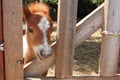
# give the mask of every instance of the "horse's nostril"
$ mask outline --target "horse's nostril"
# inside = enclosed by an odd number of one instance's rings
[[[41,56],[45,56],[43,54],[43,50],[40,51]]]
[[[52,55],[52,50],[47,51],[43,50],[41,50],[40,53],[42,57],[47,58]]]

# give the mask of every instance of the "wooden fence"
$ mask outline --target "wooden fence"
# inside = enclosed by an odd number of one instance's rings
[[[55,68],[56,66],[55,74],[56,74],[55,78],[49,77],[40,79],[43,80],[119,80],[120,76],[117,76],[118,61],[119,51],[119,47],[120,23],[120,15],[119,17],[120,11],[120,0],[105,0],[105,4],[103,4],[87,16],[82,20],[76,24],[77,10],[77,0],[59,0],[58,15],[58,25],[59,25],[57,29],[57,41],[55,45],[53,45],[54,52],[57,54],[56,63]],[[20,64],[20,62],[23,58],[22,53],[22,7],[22,1],[20,0],[4,0],[2,1],[3,5],[1,3],[2,8],[0,8],[0,18],[1,22],[0,20],[1,25],[0,26],[0,40],[2,39],[1,34],[2,23],[3,25],[3,29],[5,49],[4,53],[5,59],[4,57],[5,67],[5,80],[24,80],[23,69],[23,64]],[[100,58],[99,63],[100,68],[99,70],[100,72],[100,76],[78,77],[74,77],[72,76],[72,72],[74,53],[74,49],[90,36],[92,34],[99,29],[103,25],[105,25],[105,29],[102,34],[103,34],[102,41]],[[0,59],[2,66],[0,64],[0,70],[4,71],[3,70],[3,53],[0,52]],[[1,80],[4,80],[4,72],[0,72],[0,76]]]

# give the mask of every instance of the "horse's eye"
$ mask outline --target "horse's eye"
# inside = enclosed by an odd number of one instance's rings
[[[28,31],[31,33],[33,33],[33,29],[29,28],[28,27]]]

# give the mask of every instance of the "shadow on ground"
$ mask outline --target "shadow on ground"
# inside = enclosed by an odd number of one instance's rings
[[[74,64],[73,70],[76,71],[78,71],[82,73],[83,74],[91,74],[89,75],[93,74],[91,73],[98,74],[98,69],[99,71],[98,67],[99,69],[99,59],[101,47],[101,37],[92,37],[90,38],[82,43],[82,44],[75,49]],[[120,73],[120,57],[119,57],[118,72],[119,75]]]
[[[82,43],[82,44],[75,49],[74,64],[74,69],[75,71],[79,71],[83,73],[84,74],[89,74],[93,73],[91,72],[98,73],[98,66],[99,58],[101,43],[101,37],[93,37],[95,38],[90,38]]]

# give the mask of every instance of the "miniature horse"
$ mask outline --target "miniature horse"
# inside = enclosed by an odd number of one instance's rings
[[[46,75],[48,69],[54,65],[55,57],[51,48],[50,43],[50,34],[52,33],[52,29],[53,25],[52,21],[49,15],[49,8],[46,4],[39,2],[41,3],[32,3],[27,6],[23,7],[23,11],[24,17],[27,23],[27,28],[25,30],[25,35],[23,37],[23,49],[24,65],[24,73],[25,77],[42,77]]]

